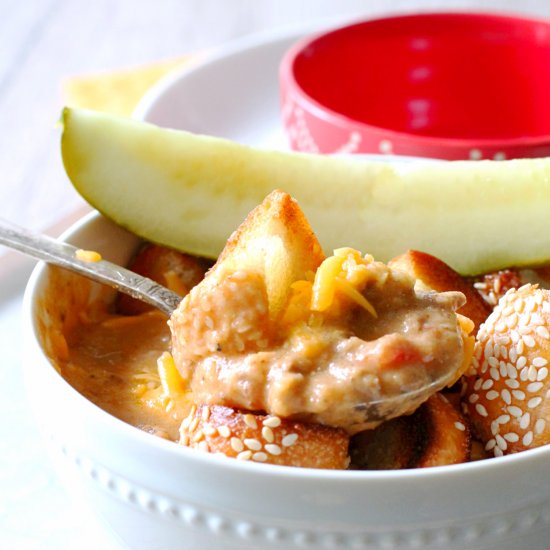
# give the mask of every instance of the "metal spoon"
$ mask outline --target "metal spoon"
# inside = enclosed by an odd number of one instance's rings
[[[78,248],[64,242],[59,241],[44,235],[35,233],[10,223],[4,220],[0,220],[0,244],[4,245],[33,257],[75,272],[93,280],[110,286],[120,291],[154,306],[169,316],[177,307],[181,300],[180,296],[150,279],[137,274],[127,269],[105,260],[94,262],[78,259],[77,254]]]
[[[66,243],[27,230],[0,219],[0,243],[33,257],[75,272],[96,281],[110,286],[122,292],[152,305],[170,316],[180,303],[182,297],[148,278],[105,260],[93,262],[78,259],[77,254],[78,248]],[[356,425],[362,429],[374,426],[381,421],[411,412],[431,395],[445,386],[454,377],[454,372],[446,372],[437,378],[427,381],[425,385],[394,395],[364,403],[356,403],[350,411],[350,417]]]

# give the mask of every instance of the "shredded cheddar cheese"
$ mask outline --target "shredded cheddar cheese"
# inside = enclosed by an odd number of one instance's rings
[[[82,261],[89,262],[98,262],[103,258],[98,252],[94,251],[80,249],[75,252],[76,258]]]
[[[164,352],[157,360],[157,364],[159,375],[163,390],[165,396],[172,397],[178,396],[185,392],[185,384],[177,369],[172,355],[168,352]]]
[[[371,315],[376,318],[378,313],[362,292],[369,279],[368,265],[373,262],[373,258],[368,255],[364,257],[356,250],[349,248],[342,248],[334,251],[334,255],[327,258],[322,262],[315,274],[311,274],[311,280],[301,280],[291,284],[291,295],[281,319],[281,324],[288,327],[295,326],[301,322],[306,322],[312,325],[322,323],[322,314],[332,312],[337,313],[342,306],[344,302],[351,302],[363,308]]]
[[[362,294],[360,289],[364,288],[369,276],[367,266],[372,260],[371,256],[362,257],[358,251],[350,248],[342,248],[334,250],[334,255],[324,260],[316,272],[312,291],[311,310],[321,312],[326,311],[332,307],[339,294],[345,296],[370,313],[373,317],[377,316],[375,309]]]

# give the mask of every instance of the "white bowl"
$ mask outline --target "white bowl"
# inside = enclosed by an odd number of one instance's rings
[[[57,469],[76,498],[103,519],[124,543],[133,549],[213,549],[369,548],[398,549],[457,548],[547,549],[550,531],[550,446],[506,457],[462,465],[419,470],[387,471],[321,471],[242,462],[201,453],[152,436],[109,415],[81,396],[58,374],[44,351],[63,316],[74,308],[74,297],[82,281],[81,277],[39,264],[28,283],[24,307],[25,355],[24,359],[30,399]],[[78,246],[99,251],[108,259],[125,263],[137,244],[137,238],[94,213],[77,224],[64,237]],[[65,285],[61,299],[52,302],[51,285]]]

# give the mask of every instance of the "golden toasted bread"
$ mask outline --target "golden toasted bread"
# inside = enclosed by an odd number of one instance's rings
[[[149,278],[170,289],[183,297],[197,284],[202,280],[210,262],[161,246],[152,244],[146,244],[138,252],[130,264],[128,269]],[[117,312],[127,315],[136,315],[155,308],[126,294],[120,293],[117,299]]]
[[[432,396],[410,416],[404,416],[388,421],[371,431],[363,432],[352,438],[350,449],[352,468],[359,469],[389,469],[420,468],[467,462],[470,458],[471,437],[468,423],[457,407],[450,402],[443,394],[437,393]]]
[[[286,302],[292,283],[305,277],[308,272],[314,272],[324,259],[324,254],[318,241],[302,211],[295,200],[284,191],[276,190],[268,195],[261,204],[249,213],[245,220],[231,236],[213,269],[209,272],[208,279],[216,282],[220,273],[226,274],[237,271],[254,271],[260,274],[265,281],[271,317],[276,316]]]
[[[459,308],[457,312],[471,319],[474,323],[476,332],[491,312],[491,308],[482,298],[471,284],[444,262],[429,254],[414,250],[409,251],[391,260],[388,265],[393,268],[406,272],[417,280],[417,286],[422,290],[433,290],[439,292],[449,291],[453,290],[462,292],[466,297],[466,304]]]
[[[182,424],[180,431],[180,443],[187,446],[211,453],[218,453],[241,460],[248,460],[265,463],[299,467],[330,469],[346,469],[349,463],[348,452],[349,436],[344,430],[313,424],[307,424],[283,419],[273,416],[240,412],[227,407],[202,405],[193,408]]]

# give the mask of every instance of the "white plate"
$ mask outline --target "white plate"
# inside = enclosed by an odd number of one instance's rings
[[[150,90],[137,107],[134,116],[161,126],[187,130],[192,132],[222,137],[258,147],[273,148],[287,148],[279,117],[279,102],[278,67],[281,58],[289,46],[305,33],[294,32],[289,34],[254,37],[237,42],[195,63],[188,68],[171,74]]]

